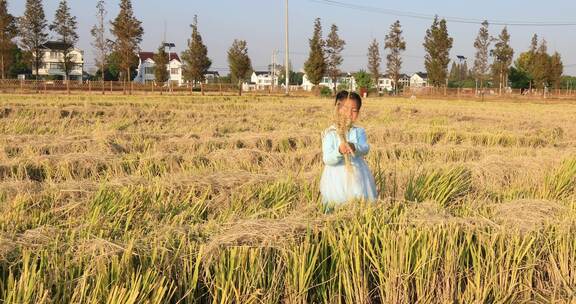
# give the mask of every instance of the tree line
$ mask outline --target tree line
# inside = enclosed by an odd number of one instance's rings
[[[497,38],[490,35],[488,22],[484,20],[474,42],[475,54],[472,68],[468,69],[468,61],[458,62],[451,59],[450,54],[454,40],[449,34],[446,20],[436,16],[425,34],[423,45],[425,51],[424,64],[430,85],[437,87],[483,87],[504,88],[509,84],[514,88],[540,88],[549,87],[560,88],[562,84],[563,65],[561,55],[557,52],[549,54],[546,42],[534,35],[529,50],[522,52],[513,63],[514,51],[510,45],[510,34],[505,26]],[[0,74],[3,79],[29,73],[34,69],[38,76],[38,69],[42,66],[43,46],[47,41],[51,30],[57,40],[68,46],[63,52],[62,65],[67,78],[73,67],[71,53],[78,41],[77,20],[71,13],[67,0],[61,0],[52,23],[47,22],[43,7],[42,0],[26,0],[24,15],[17,18],[9,13],[7,0],[0,0]],[[131,0],[120,0],[118,15],[107,23],[106,0],[98,0],[96,6],[97,22],[90,31],[98,69],[96,77],[102,80],[117,80],[128,81],[134,78],[138,62],[138,54],[144,33],[141,21],[136,18]],[[321,19],[317,18],[314,22],[313,34],[309,41],[309,54],[303,68],[309,81],[317,87],[325,76],[331,79],[335,90],[344,60],[342,53],[346,45],[345,39],[340,38],[338,25],[332,23],[328,35],[324,38]],[[195,83],[203,81],[212,64],[199,30],[198,17],[194,16],[191,25],[191,35],[185,50],[181,55],[184,78]],[[406,46],[401,23],[397,20],[392,24],[384,38],[384,48],[386,63],[385,72],[394,83],[399,83]],[[231,82],[240,84],[248,78],[252,69],[246,40],[235,39],[227,53]],[[368,87],[376,84],[381,75],[382,54],[379,41],[375,38],[369,45],[367,55],[368,60],[367,71],[361,70],[355,77],[363,80],[362,85]],[[168,58],[163,41],[159,46],[154,59],[158,65],[168,65]],[[155,75],[158,82],[166,82],[169,78],[169,70],[155,69]],[[292,77],[301,79],[302,75],[291,72]],[[284,67],[280,66],[279,72],[282,76]]]
[[[510,44],[511,37],[506,26],[497,37],[490,36],[488,20],[482,23],[474,43],[475,53],[472,69],[468,69],[468,65],[465,56],[460,56],[462,62],[453,61],[450,56],[453,45],[453,39],[449,34],[446,20],[436,16],[425,34],[423,45],[425,51],[424,64],[428,77],[429,85],[436,87],[476,87],[482,89],[488,87],[502,89],[509,86],[518,89],[564,87],[564,82],[572,80],[562,80],[563,66],[561,55],[557,52],[551,55],[548,52],[545,39],[539,42],[536,34],[533,39],[529,50],[520,54],[517,60],[513,63],[514,51]],[[321,21],[318,17],[314,23],[313,35],[309,40],[309,56],[304,66],[309,81],[317,87],[324,77],[329,76],[335,84],[336,77],[340,72],[339,67],[343,62],[341,54],[346,42],[337,35],[338,27],[333,25],[327,38],[323,39]],[[403,63],[401,54],[407,49],[401,24],[397,19],[390,27],[384,39],[384,50],[386,54],[386,74],[395,84],[399,83]],[[367,72],[362,70],[357,74],[357,78],[363,78],[366,73],[370,75],[369,81],[362,84],[367,88],[375,84],[382,75],[380,70],[382,61],[378,39],[374,39],[369,45],[367,55],[368,61]],[[447,69],[452,61],[451,70]],[[395,85],[395,91],[400,88]]]

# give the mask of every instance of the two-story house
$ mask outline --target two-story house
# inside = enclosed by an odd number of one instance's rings
[[[405,74],[400,74],[399,77],[397,85],[394,80],[388,75],[382,75],[378,80],[377,86],[379,93],[383,93],[390,92],[394,91],[395,89],[402,90],[403,88],[407,88],[410,87],[410,83],[411,77]]]
[[[251,86],[252,84],[256,90],[263,90],[268,89],[272,86],[278,87],[278,77],[273,77],[272,73],[269,71],[254,71],[251,76],[250,82]]]
[[[84,68],[84,52],[77,48],[72,48],[71,45],[58,41],[49,41],[41,46],[43,55],[42,62],[38,71],[38,76],[41,78],[63,79],[62,80],[66,79],[65,65],[64,64],[65,60],[64,55],[66,50],[69,50],[69,56],[72,67],[68,74],[69,80],[82,81],[82,79]],[[36,75],[36,71],[34,68],[32,74]]]
[[[319,84],[320,88],[321,86],[327,87],[331,89],[345,87],[349,90],[356,90],[356,82],[353,76],[349,73],[343,73],[336,78],[336,82],[334,83],[332,78],[328,76],[324,76]],[[312,90],[314,86],[309,80],[306,74],[303,75],[303,81],[301,86],[303,90],[310,91]]]
[[[413,74],[410,79],[410,87],[413,88],[422,88],[427,87],[429,86],[428,79],[428,73],[418,72],[414,74]]]
[[[378,78],[377,86],[378,92],[382,94],[385,93],[394,91],[395,87],[394,80],[392,79],[387,75],[382,75],[382,76]]]
[[[151,52],[140,52],[138,55],[139,59],[139,63],[137,71],[137,75],[134,80],[134,82],[141,83],[155,82],[155,76],[154,71],[156,68],[156,64],[154,60],[155,53]],[[177,53],[170,53],[169,57],[169,64],[165,67],[169,72],[169,81],[174,85],[180,86],[183,84],[182,67],[183,65]]]

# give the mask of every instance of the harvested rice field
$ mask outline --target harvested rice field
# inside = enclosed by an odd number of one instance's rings
[[[0,302],[11,303],[576,303],[576,104],[390,99],[365,99],[358,124],[365,128],[372,148],[366,159],[375,177],[380,197],[376,204],[353,203],[326,214],[321,205],[318,185],[322,170],[321,133],[331,123],[333,99],[263,97],[37,96],[1,95],[0,100]]]

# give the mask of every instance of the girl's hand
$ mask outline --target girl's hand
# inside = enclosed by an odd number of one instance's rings
[[[348,144],[354,154],[356,152],[356,148],[354,144],[352,143],[348,143]]]
[[[353,154],[354,152],[353,150],[348,143],[342,143],[339,147],[339,152],[344,155],[349,154]]]

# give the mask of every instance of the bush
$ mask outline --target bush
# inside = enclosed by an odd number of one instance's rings
[[[323,97],[331,97],[333,92],[331,88],[325,86],[321,86],[320,89],[320,95]]]

